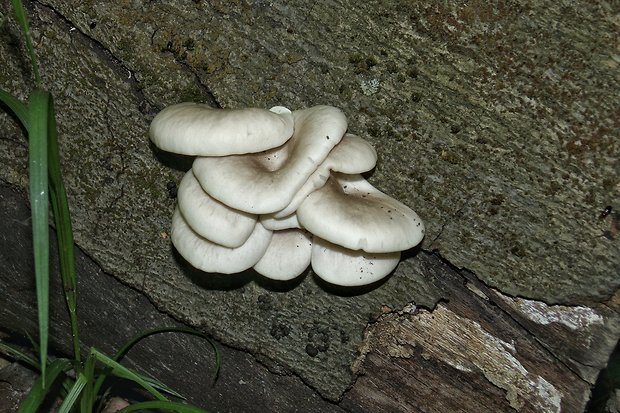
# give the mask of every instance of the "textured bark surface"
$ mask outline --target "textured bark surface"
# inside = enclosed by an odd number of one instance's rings
[[[332,291],[309,274],[287,285],[272,285],[251,272],[232,277],[200,274],[183,263],[171,248],[167,233],[174,201],[166,189],[188,166],[187,160],[166,156],[150,147],[146,133],[151,118],[164,106],[187,99],[224,107],[284,105],[294,109],[317,104],[339,105],[351,120],[349,129],[375,144],[380,160],[370,180],[381,189],[416,209],[428,227],[423,250],[436,251],[457,268],[468,268],[488,291],[486,304],[499,307],[588,383],[605,361],[619,335],[605,306],[620,284],[620,242],[617,235],[618,215],[598,219],[605,205],[619,205],[618,118],[614,92],[618,89],[617,10],[607,3],[564,6],[556,2],[476,2],[465,5],[457,2],[291,2],[237,1],[121,2],[53,0],[27,3],[44,81],[56,98],[64,164],[78,244],[107,272],[144,293],[158,308],[233,345],[285,366],[327,398],[338,399],[356,378],[350,369],[360,346],[370,349],[366,358],[378,366],[393,359],[380,357],[365,326],[372,320],[420,348],[427,338],[409,335],[410,327],[426,320],[424,311],[441,311],[445,325],[476,325],[503,343],[512,343],[495,328],[446,304],[435,308],[460,282],[448,289],[429,269],[443,266],[437,255],[409,253],[393,276],[374,291]],[[0,30],[0,86],[24,99],[33,85],[17,27],[10,18]],[[26,144],[13,119],[0,112],[0,179],[20,187],[26,184]],[[579,323],[574,331],[565,324],[566,310],[576,308],[603,318],[602,328],[590,331]],[[511,404],[529,396],[520,389],[499,387]],[[380,309],[401,312],[412,302],[417,310],[389,320]],[[466,367],[493,383],[482,364]],[[450,358],[427,351],[430,366]],[[578,349],[561,344],[568,337],[580,339]],[[577,407],[583,392],[565,402]],[[574,390],[588,387],[574,378]]]
[[[431,311],[413,306],[397,311],[390,310],[366,331],[365,345],[357,367],[362,374],[341,405],[354,411],[371,411],[384,412],[399,411],[424,412],[457,411],[582,412],[589,397],[589,389],[602,365],[591,364],[601,349],[614,345],[620,326],[618,311],[620,300],[616,297],[606,304],[595,308],[581,307],[549,306],[540,302],[510,298],[481,284],[470,275],[461,276],[448,267],[438,270],[444,283],[446,300]],[[466,288],[460,288],[464,280]]]
[[[214,412],[295,411],[299,407],[304,411],[331,413],[343,411],[334,404],[324,400],[298,378],[283,370],[276,374],[272,373],[252,355],[217,344],[223,361],[218,379],[212,386],[216,360],[211,346],[203,339],[192,336],[170,333],[150,336],[128,353],[123,363],[162,381],[181,393],[188,401]],[[128,287],[104,272],[81,251],[77,249],[78,277],[78,310],[83,353],[93,346],[111,356],[130,339],[148,329],[183,325],[168,315],[160,312],[139,292]],[[30,213],[26,197],[17,191],[0,185],[0,265],[3,269],[0,273],[0,339],[7,339],[1,333],[8,330],[18,337],[28,333],[35,338],[37,333],[36,298],[34,291],[32,273]],[[0,357],[0,412],[13,413],[15,406],[34,379],[34,374],[6,363]],[[55,292],[51,297],[51,344],[55,351],[68,355],[72,352],[69,323],[58,277],[52,277],[51,288]],[[54,259],[52,275],[57,273],[57,263]],[[20,344],[28,345],[24,339]]]
[[[230,412],[270,411],[359,412],[428,412],[463,411],[581,412],[589,396],[589,389],[606,360],[620,330],[620,299],[616,297],[597,308],[553,306],[531,300],[513,299],[483,285],[470,273],[461,274],[432,256],[421,254],[422,270],[445,300],[431,311],[409,303],[404,309],[381,308],[382,313],[366,330],[360,355],[352,367],[358,379],[338,405],[324,400],[281,365],[220,345],[223,363],[220,377],[215,386],[209,387],[213,371],[213,351],[200,339],[172,334],[151,337],[128,356],[126,363],[164,381],[194,403],[215,411]],[[113,279],[78,249],[79,297],[79,315],[84,351],[93,345],[111,355],[129,338],[149,328],[178,325],[177,321],[158,311],[143,295]],[[3,330],[36,335],[36,311],[31,262],[29,213],[25,196],[14,189],[0,186],[0,264],[4,270],[0,274],[0,324]],[[55,276],[52,280],[51,321],[52,345],[57,351],[71,353],[69,327],[58,280]],[[24,379],[32,376],[11,365],[0,367],[0,402],[15,405],[25,388]],[[324,332],[317,332],[313,340],[317,347],[326,344]],[[52,274],[56,273],[57,264],[54,259]],[[271,366],[271,373],[263,364]]]

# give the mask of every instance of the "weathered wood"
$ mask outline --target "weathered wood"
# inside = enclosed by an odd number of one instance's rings
[[[577,411],[618,337],[616,293],[620,258],[616,213],[599,219],[600,210],[617,201],[617,118],[613,91],[618,90],[614,12],[606,6],[583,1],[572,7],[550,0],[526,4],[516,2],[352,1],[309,2],[219,1],[131,2],[50,0],[27,2],[45,84],[55,94],[61,131],[61,148],[78,243],[109,273],[145,294],[157,308],[256,355],[275,369],[291,370],[326,397],[337,400],[355,377],[350,368],[360,345],[364,354],[355,371],[365,371],[342,402],[353,410],[422,410],[469,409],[476,400],[490,409],[551,409],[557,407],[554,388],[565,411]],[[406,258],[395,274],[376,290],[334,291],[316,283],[311,274],[288,285],[272,285],[251,272],[234,277],[201,274],[185,266],[172,251],[167,233],[173,204],[165,185],[179,181],[178,166],[149,147],[146,129],[157,108],[184,100],[200,100],[221,107],[289,105],[293,109],[325,102],[341,107],[350,118],[350,130],[366,137],[376,146],[380,161],[371,181],[418,210],[429,230],[423,248],[438,251],[455,265],[473,270],[475,276],[448,268],[430,251]],[[2,27],[0,47],[0,86],[25,99],[32,86],[16,26],[11,18]],[[24,137],[12,118],[0,112],[0,179],[25,187],[27,155]],[[20,294],[32,290],[29,277],[18,277],[7,283],[21,295],[5,294],[16,308],[3,307],[7,326],[25,326],[33,304]],[[99,327],[112,333],[115,346],[141,324],[142,303]],[[95,290],[83,313],[91,328],[96,325],[110,299]],[[22,242],[7,244],[9,268],[27,270],[26,261],[10,257],[30,247]],[[232,380],[230,398],[246,392]],[[549,397],[533,395],[530,385],[548,392]],[[268,407],[269,397],[256,398],[258,407]],[[375,320],[361,340],[369,318]],[[269,390],[279,383],[265,378]]]
[[[508,297],[480,283],[472,274],[456,271],[433,255],[421,254],[418,258],[424,274],[445,299],[433,309],[418,307],[413,303],[402,309],[383,308],[383,312],[367,329],[355,371],[360,377],[342,401],[341,408],[354,412],[382,412],[405,411],[417,412],[474,411],[567,412],[581,412],[589,396],[589,389],[614,345],[620,327],[618,297],[594,308],[582,307],[548,306],[544,303]],[[208,388],[213,356],[208,345],[197,339],[169,334],[148,339],[137,351],[130,353],[127,362],[163,379],[196,403],[223,411],[287,410],[302,406],[313,411],[338,411],[338,406],[324,401],[295,377],[271,374],[250,355],[223,347],[224,363],[220,379],[215,387]],[[93,262],[78,250],[80,313],[81,329],[85,347],[94,345],[110,354],[132,335],[151,327],[180,324],[156,310],[145,297],[106,274]],[[36,317],[31,264],[29,214],[25,196],[0,185],[0,264],[5,270],[0,273],[0,327],[20,332],[36,333]],[[61,295],[52,295],[52,344],[57,349],[69,353],[69,328]],[[51,287],[57,292],[61,289],[55,276]]]
[[[329,413],[342,411],[337,406],[324,400],[313,390],[304,385],[300,379],[283,370],[274,375],[252,355],[216,343],[222,355],[222,367],[217,382],[212,386],[215,359],[211,347],[202,339],[192,336],[168,333],[149,337],[127,355],[124,363],[161,380],[185,396],[189,401],[212,411],[228,412],[275,411],[294,411],[298,408],[308,411]],[[159,311],[140,293],[121,283],[101,270],[98,265],[76,248],[78,268],[78,313],[84,354],[92,345],[112,356],[129,339],[150,328],[183,325],[169,316]],[[0,331],[11,331],[18,336],[28,333],[36,338],[37,324],[31,246],[30,212],[25,195],[0,184],[0,294]],[[54,351],[70,355],[71,349],[68,318],[54,259],[51,283],[51,344]],[[7,391],[20,390],[26,381],[18,379],[26,374],[8,365],[0,378],[13,380],[6,384]],[[0,411],[7,400],[2,399],[4,382],[0,381]]]
[[[364,347],[356,368],[362,374],[346,396],[342,405],[355,411],[390,412],[394,411],[431,412],[517,411],[522,412],[582,412],[589,398],[589,389],[596,379],[594,372],[603,368],[606,358],[599,355],[601,347],[607,355],[613,347],[620,328],[616,299],[595,308],[548,306],[541,302],[511,298],[486,287],[469,274],[461,275],[446,265],[440,272],[429,268],[428,274],[434,274],[445,287],[446,299],[431,310],[411,305],[404,309],[385,309],[386,313],[367,329]]]

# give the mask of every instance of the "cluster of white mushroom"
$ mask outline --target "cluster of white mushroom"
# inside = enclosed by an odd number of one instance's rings
[[[418,244],[424,236],[424,226],[414,211],[376,189],[359,174],[373,169],[377,159],[375,149],[361,138],[347,133],[347,120],[341,110],[328,106],[318,106],[292,112],[285,108],[228,110],[211,108],[203,104],[183,103],[166,108],[155,117],[150,128],[151,141],[162,150],[196,157],[191,170],[186,173],[178,188],[178,204],[173,216],[171,238],[178,252],[191,264],[202,271],[231,274],[251,268],[266,277],[278,280],[290,280],[302,274],[310,264],[318,276],[331,283],[344,286],[366,285],[383,278],[397,266],[401,252]]]

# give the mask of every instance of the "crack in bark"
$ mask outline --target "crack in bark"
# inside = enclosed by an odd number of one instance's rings
[[[450,216],[446,221],[441,224],[441,227],[438,233],[429,244],[426,249],[430,252],[434,251],[433,250],[433,246],[441,236],[443,234],[444,230],[453,219],[459,215],[475,194],[470,194],[465,200],[461,206],[452,214]]]
[[[466,272],[472,276],[470,277],[464,276],[465,279],[474,283],[477,288],[483,287],[481,289],[491,302],[496,305],[498,309],[521,329],[536,341],[549,357],[564,367],[585,383],[590,384],[577,370],[559,357],[552,348],[551,348],[540,339],[536,333],[529,328],[509,311],[505,308],[506,304],[498,297],[499,293],[511,298],[515,298],[497,289],[489,287],[482,281],[471,271]],[[587,366],[587,364],[570,359],[577,364]]]
[[[73,22],[53,6],[43,1],[37,0],[33,0],[33,3],[38,4],[39,6],[48,10],[59,20],[66,26],[71,34],[70,39],[72,45],[75,37],[73,34],[80,35],[82,43],[85,43],[87,48],[97,54],[102,61],[106,62],[109,68],[117,73],[119,80],[126,77],[118,71],[119,68],[130,74],[126,79],[130,83],[132,91],[138,98],[138,100],[147,102],[152,107],[152,103],[147,99],[141,89],[135,76],[135,72],[121,59],[116,56],[110,48],[106,47],[103,43],[81,29],[80,26]]]
[[[140,82],[136,78],[135,74],[136,72],[129,67],[127,62],[116,56],[114,52],[101,41],[90,35],[83,30],[53,6],[41,0],[35,0],[32,2],[49,10],[69,28],[69,31],[79,34],[85,41],[90,43],[90,49],[98,53],[104,61],[108,62],[110,68],[121,68],[130,74],[127,79],[131,84],[133,91],[140,100],[147,102],[151,107],[156,106],[147,98],[139,86]],[[219,103],[207,85],[203,84],[195,70],[187,64],[176,59],[174,61],[194,77],[194,81],[203,92],[209,103],[219,108],[221,107]],[[124,78],[124,75],[118,74],[119,78]],[[153,36],[157,32],[158,28],[153,32]],[[70,40],[73,41],[73,35]]]

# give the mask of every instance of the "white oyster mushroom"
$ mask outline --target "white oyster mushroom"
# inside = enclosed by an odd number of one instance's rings
[[[298,208],[296,214],[301,226],[316,236],[349,249],[380,253],[406,250],[418,244],[424,236],[424,225],[416,213],[407,206],[376,189],[360,175],[349,175],[334,173],[323,187],[310,194]]]
[[[223,157],[199,157],[194,161],[193,170],[202,187],[213,197],[232,208],[255,214],[266,214],[278,211],[286,207],[310,176],[326,158],[331,150],[342,138],[347,128],[346,116],[339,109],[329,106],[317,106],[293,112],[295,129],[292,138],[278,148],[255,154],[236,155]]]
[[[268,278],[281,281],[287,281],[295,278],[304,272],[310,264],[312,252],[312,235],[306,231],[299,229],[287,229],[274,232],[267,250],[263,256],[253,268],[260,274]]]
[[[235,110],[212,108],[207,105],[187,102],[170,106],[164,109],[156,115],[151,124],[149,132],[151,140],[159,148],[165,151],[187,155],[214,156],[220,156],[258,152],[280,146],[292,136],[293,130],[293,115],[288,109],[278,106],[268,110],[253,108]]]
[[[333,284],[348,287],[360,286],[370,284],[383,278],[393,271],[399,263],[400,251],[385,253],[371,253],[359,250],[354,251],[332,243],[315,236],[313,240],[311,263],[313,271],[322,279]]]
[[[414,247],[424,238],[424,225],[415,212],[405,205],[376,189],[359,174],[370,170],[376,165],[377,155],[372,145],[355,135],[346,134],[347,122],[342,110],[329,106],[318,106],[292,112],[280,106],[267,110],[258,109],[224,110],[193,103],[183,103],[166,108],[154,118],[149,132],[152,142],[162,150],[198,157],[179,185],[177,206],[172,219],[171,239],[178,252],[192,265],[201,271],[228,274],[237,273],[252,268],[267,278],[285,281],[299,276],[311,265],[316,275],[330,283],[348,287],[371,284],[387,276],[398,265],[401,251]]]
[[[349,174],[357,174],[369,171],[376,166],[377,155],[375,149],[365,140],[355,135],[347,133],[339,143],[334,147],[325,160],[308,179],[296,194],[289,205],[280,211],[273,214],[273,218],[280,218],[288,216],[296,211],[299,206],[310,193],[323,186],[329,177],[331,171]]]
[[[199,270],[227,274],[238,273],[250,268],[256,264],[265,253],[269,245],[273,232],[264,228],[258,221],[251,235],[244,244],[236,248],[228,248],[214,243],[200,236],[190,228],[177,207],[173,215],[171,235],[172,242],[179,253],[192,265]]]
[[[178,187],[178,207],[187,224],[199,235],[215,243],[225,247],[234,248],[238,247],[245,243],[256,226],[257,216],[233,209],[221,203],[208,195],[202,188],[191,170],[185,174]]]

